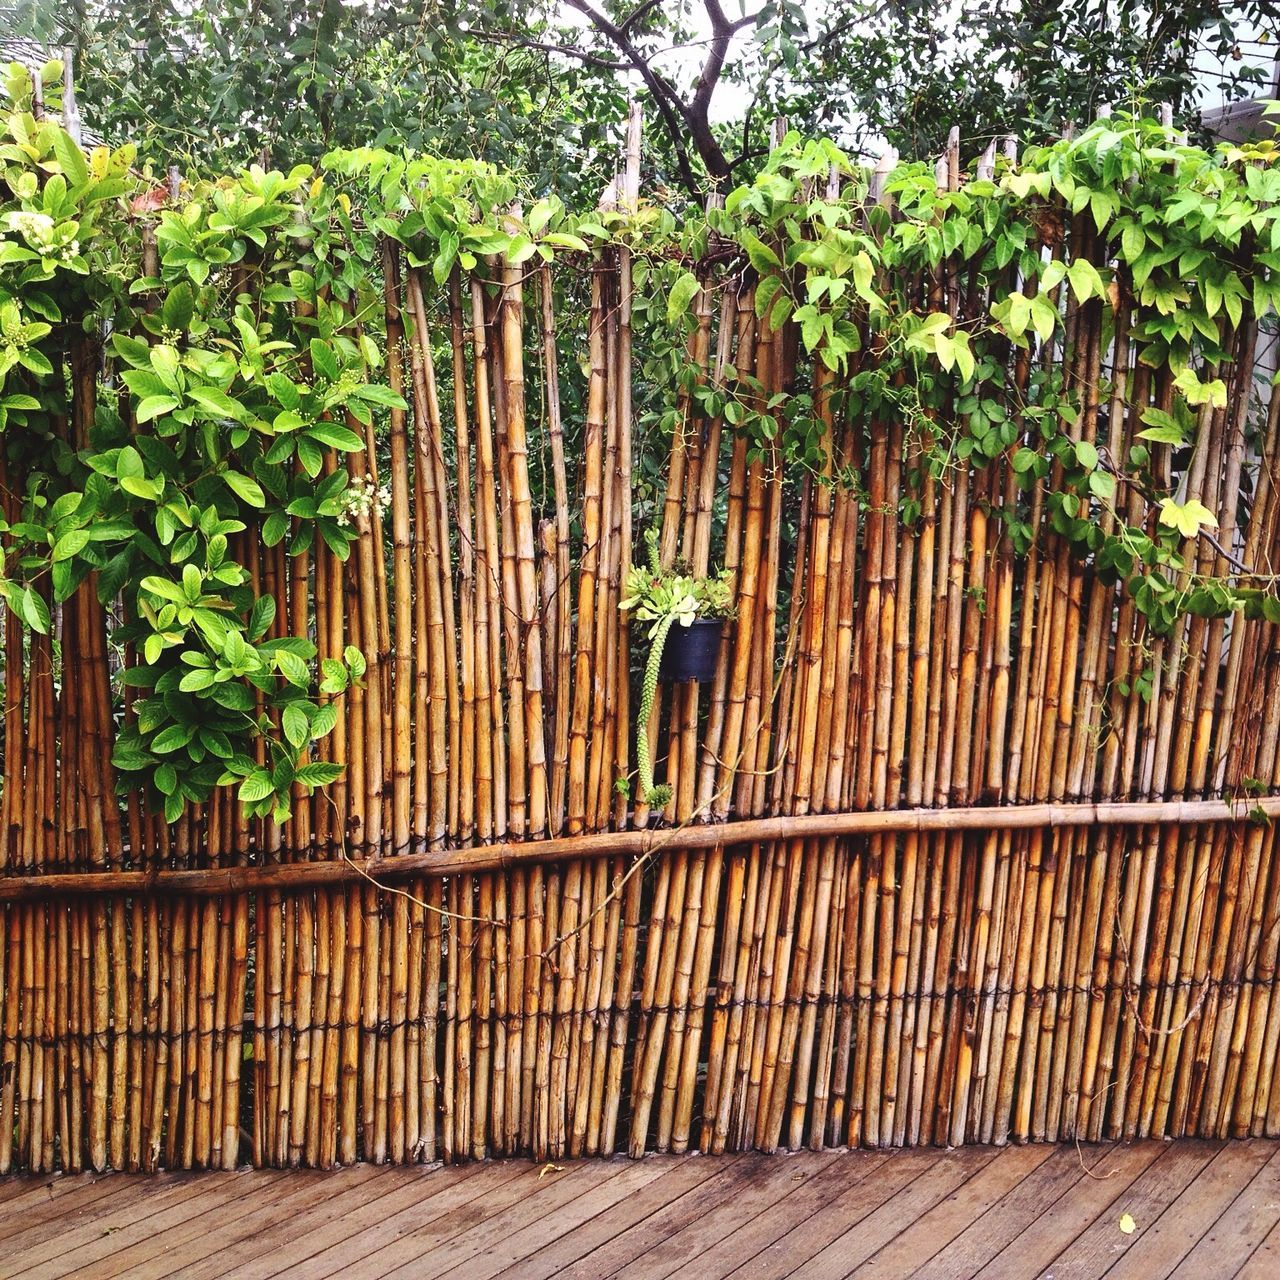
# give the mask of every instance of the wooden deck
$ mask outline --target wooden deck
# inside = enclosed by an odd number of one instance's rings
[[[777,1277],[1050,1277],[1054,1280],[1261,1277],[1280,1276],[1280,1142],[1186,1142],[1095,1147],[1051,1146],[723,1157],[685,1156],[569,1163],[541,1168],[517,1161],[435,1169],[360,1166],[335,1172],[283,1171],[0,1180],[0,1276],[41,1280],[73,1276],[157,1278],[376,1277],[385,1276],[601,1280],[605,1277],[761,1280]]]

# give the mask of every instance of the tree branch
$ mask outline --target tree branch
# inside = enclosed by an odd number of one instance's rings
[[[668,80],[653,68],[641,50],[636,47],[628,34],[586,0],[567,0],[568,5],[582,14],[623,53],[631,67],[638,72],[649,89],[673,143],[682,180],[691,194],[698,194],[698,184],[685,146],[681,124],[686,114],[685,104]]]
[[[619,72],[631,70],[631,64],[606,58],[575,46],[529,39],[512,32],[498,32],[482,30],[472,28],[468,34],[483,42],[563,55],[600,69]]]
[[[629,34],[640,21],[661,4],[661,0],[646,0],[621,24],[620,31]]]

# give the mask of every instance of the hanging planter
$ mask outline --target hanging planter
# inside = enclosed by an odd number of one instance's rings
[[[732,613],[732,587],[728,570],[707,578],[697,578],[660,568],[655,534],[651,530],[646,539],[649,550],[649,566],[636,565],[629,571],[619,607],[637,622],[649,623],[650,650],[646,662],[637,723],[637,765],[640,802],[653,808],[663,807],[670,798],[669,786],[654,786],[647,726],[659,679],[671,682],[694,680],[705,681],[714,678],[725,621]]]
[[[687,624],[675,627],[669,632],[660,665],[660,680],[669,683],[693,680],[705,682],[714,679],[725,622],[723,618],[697,617]]]

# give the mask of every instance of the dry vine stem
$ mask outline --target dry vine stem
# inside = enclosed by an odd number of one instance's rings
[[[665,689],[648,728],[673,799],[661,816],[627,804],[636,663],[645,642],[618,614],[621,583],[633,557],[636,336],[634,251],[613,245],[594,253],[578,313],[558,310],[556,270],[482,261],[437,283],[386,240],[379,269],[389,386],[404,395],[385,438],[389,511],[368,513],[348,561],[321,545],[291,558],[252,527],[237,537],[256,589],[278,600],[273,634],[310,637],[323,659],[361,648],[367,675],[342,698],[327,753],[348,767],[325,796],[298,796],[287,824],[246,818],[227,790],[168,827],[142,797],[115,802],[106,617],[89,582],[56,613],[56,644],[6,614],[0,906],[0,1171],[396,1162],[526,1152],[540,1160],[594,1153],[1280,1132],[1280,894],[1280,796],[1280,636],[1265,620],[1182,618],[1165,638],[1054,531],[1041,488],[1019,489],[1007,453],[983,468],[926,466],[946,417],[852,416],[844,389],[884,354],[872,334],[841,373],[804,359],[793,325],[775,331],[756,316],[754,274],[736,261],[699,263],[684,387],[654,514],[662,563],[730,570],[735,602],[712,681]],[[1205,407],[1185,492],[1225,515],[1218,536],[1186,545],[1186,574],[1274,564],[1280,549],[1280,399],[1253,445],[1245,440],[1257,334],[1247,313],[1231,335],[1226,408]],[[1127,305],[1111,318],[1057,286],[1062,339],[1009,354],[1011,386],[1056,369],[1082,407],[1072,437],[1124,457],[1149,407],[1169,409],[1171,378],[1140,363]],[[817,464],[788,472],[778,443],[749,446],[702,393],[736,388],[750,406],[807,391],[821,432]],[[950,261],[909,281],[921,304],[961,321],[986,315],[991,298]],[[86,338],[70,350],[71,439],[83,439],[94,411],[98,354]],[[1085,215],[1041,227],[1046,246],[1101,262],[1103,248]],[[565,412],[566,351],[579,346],[586,366],[582,422]],[[378,440],[354,418],[367,450],[323,465],[378,482]],[[633,114],[620,201],[639,201],[638,116]],[[5,518],[16,521],[22,476],[0,476]],[[1029,554],[1016,555],[1004,514],[1031,527]],[[1120,488],[1118,517],[1143,522],[1142,496]],[[941,189],[960,183],[956,144],[938,166]]]

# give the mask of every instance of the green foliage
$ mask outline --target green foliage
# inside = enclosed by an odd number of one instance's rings
[[[885,183],[894,210],[867,204],[867,175],[830,143],[789,136],[752,179],[707,213],[678,218],[660,204],[574,213],[492,166],[360,147],[281,173],[256,167],[215,182],[191,184],[174,204],[132,170],[133,149],[80,151],[55,121],[34,119],[24,75],[14,71],[0,134],[0,423],[16,505],[0,592],[28,628],[49,632],[55,608],[86,583],[115,611],[137,718],[118,736],[117,767],[163,794],[169,814],[232,783],[253,813],[286,813],[292,789],[324,785],[335,769],[320,758],[338,697],[364,672],[360,654],[318,655],[306,640],[284,638],[238,550],[252,538],[296,556],[322,545],[344,558],[386,505],[359,459],[403,402],[380,381],[380,238],[392,239],[439,286],[494,259],[529,266],[626,246],[633,252],[643,427],[664,441],[691,412],[745,435],[752,451],[851,485],[857,475],[828,475],[833,420],[865,435],[895,415],[908,425],[912,473],[903,478],[902,518],[911,520],[919,477],[1006,459],[1019,485],[1040,497],[1049,527],[1124,589],[1158,632],[1189,612],[1280,614],[1273,584],[1200,575],[1192,549],[1224,516],[1187,501],[1170,482],[1172,452],[1192,447],[1228,391],[1224,372],[1236,329],[1272,313],[1280,296],[1280,154],[1271,142],[1204,152],[1149,121],[1118,117],[946,191],[926,164],[899,164]],[[1167,373],[1173,393],[1166,409],[1148,408],[1126,458],[1092,441],[1056,358],[1069,306],[1088,307],[1111,327],[1122,310],[1143,362]],[[726,368],[714,380],[688,360],[688,334],[710,305],[708,251],[753,283],[758,322],[793,334],[805,361],[834,387],[829,405],[799,387],[770,393],[745,370]],[[651,685],[670,624],[724,609],[727,586],[649,567],[627,579],[624,605],[651,625]],[[92,422],[68,422],[67,367],[96,366],[105,329],[108,371]],[[960,272],[990,311],[956,316],[931,304],[926,281]],[[1001,513],[1013,549],[1024,553],[1041,533],[1011,507]],[[660,448],[637,449],[637,493],[657,485]],[[155,275],[141,267],[142,222],[154,231]],[[1062,233],[1071,216],[1090,227],[1087,253]]]
[[[1274,48],[1280,10],[1271,0],[1183,0],[1173,5],[1141,0],[971,0],[959,7],[922,0],[853,0],[807,22],[789,21],[784,4],[764,43],[765,66],[745,65],[735,74],[765,83],[761,115],[764,121],[781,111],[801,130],[837,135],[850,148],[874,147],[881,139],[909,156],[941,151],[951,126],[958,127],[965,142],[1010,134],[1032,144],[1094,118],[1102,105],[1169,103],[1179,124],[1197,129],[1199,95],[1213,76],[1214,97],[1229,101],[1269,90],[1268,39]],[[1260,57],[1242,57],[1242,45],[1252,36],[1261,36]]]
[[[20,4],[16,22],[25,34],[75,48],[82,107],[87,123],[104,138],[130,137],[158,174],[174,162],[197,174],[222,173],[258,156],[279,167],[318,162],[328,150],[373,143],[487,160],[531,172],[545,188],[586,184],[597,193],[609,176],[592,160],[625,110],[625,85],[605,83],[589,69],[570,63],[551,70],[547,52],[487,42],[473,33],[503,24],[518,7],[503,3],[463,5],[425,0],[387,0],[362,6],[337,0],[289,0],[285,3],[227,0],[195,5],[169,0],[75,0],[66,6]]]
[[[327,451],[363,451],[362,436],[332,420],[346,412],[359,425],[390,393],[368,380],[378,353],[349,336],[345,310],[324,296],[335,284],[336,257],[297,261],[296,245],[322,239],[297,221],[307,170],[285,176],[254,171],[235,182],[199,190],[181,210],[163,210],[155,230],[160,274],[125,287],[140,267],[122,246],[139,243],[122,197],[138,194],[128,171],[132,150],[82,154],[55,122],[37,123],[25,108],[26,84],[15,73],[0,151],[5,189],[0,250],[0,311],[7,348],[0,360],[0,401],[12,467],[27,478],[20,519],[7,529],[14,547],[0,590],[29,627],[48,632],[51,611],[91,578],[104,605],[118,603],[126,620],[114,639],[137,655],[122,680],[137,690],[136,717],[119,735],[113,759],[127,788],[141,776],[161,794],[170,820],[221,783],[238,782],[249,814],[287,814],[291,787],[322,785],[336,766],[299,760],[332,730],[337,710],[314,701],[313,646],[306,640],[270,637],[275,601],[257,594],[232,542],[253,526],[270,546],[287,537],[289,554],[301,554],[318,538],[344,558],[355,535],[344,518],[347,481],[340,468],[322,474]],[[121,390],[117,402],[104,394],[79,440],[61,435],[57,425],[67,406],[62,344],[92,352],[90,330],[109,317]],[[256,308],[240,295],[235,283],[253,270],[264,282]],[[316,223],[328,225],[327,192],[312,190]],[[269,747],[269,767],[254,764],[255,741]],[[353,653],[343,665],[343,688],[353,672]],[[134,306],[137,295],[157,305]]]
[[[1093,117],[1101,104],[1169,102],[1180,124],[1196,126],[1197,91],[1215,71],[1223,101],[1265,91],[1269,78],[1240,48],[1245,36],[1276,39],[1280,7],[1272,0],[1154,4],[1149,0],[970,0],[960,7],[927,0],[768,0],[741,8],[713,2],[609,6],[501,0],[393,0],[372,5],[323,0],[181,2],[177,0],[16,0],[10,16],[15,33],[75,48],[87,122],[105,138],[131,137],[158,173],[175,160],[194,172],[218,172],[262,155],[278,166],[317,161],[331,148],[369,144],[475,157],[531,174],[537,189],[576,193],[585,207],[607,183],[637,71],[644,89],[646,165],[659,183],[681,184],[692,197],[749,178],[767,152],[770,123],[781,114],[805,132],[828,134],[855,152],[889,143],[912,156],[940,150],[951,125],[969,142],[1010,132],[1032,143]]]
[[[848,410],[864,423],[905,416],[935,476],[959,462],[981,467],[1006,454],[1021,486],[1044,489],[1051,527],[1108,576],[1121,579],[1157,633],[1189,611],[1218,615],[1236,608],[1280,612],[1274,589],[1198,576],[1186,546],[1217,526],[1214,513],[1177,499],[1152,450],[1194,444],[1203,410],[1226,406],[1226,382],[1215,373],[1229,361],[1234,332],[1276,309],[1280,262],[1280,152],[1272,141],[1205,152],[1151,121],[1117,118],[1098,122],[1076,138],[1029,151],[1018,169],[1001,162],[993,177],[975,178],[954,191],[939,190],[931,165],[900,164],[885,183],[896,209],[866,209],[863,177],[833,145],[789,136],[754,181],[735,190],[707,219],[719,239],[736,243],[756,274],[756,315],[773,330],[791,322],[813,360],[848,376]],[[1144,364],[1169,371],[1175,393],[1170,411],[1147,409],[1131,456],[1115,459],[1082,435],[1077,395],[1064,390],[1058,361],[1040,359],[1064,342],[1067,304],[1100,308],[1110,326],[1122,307]],[[739,374],[730,386],[704,391],[706,413],[718,413],[762,447],[780,437],[787,462],[818,468],[826,455],[808,397],[794,395],[765,402],[752,380]],[[946,269],[992,300],[988,317],[957,319],[922,305],[920,284]],[[1063,256],[1062,218],[1085,218],[1095,241],[1089,256]],[[1025,552],[1035,532],[1006,510],[1013,546]],[[696,386],[697,374],[673,347],[672,375],[683,388]],[[1025,387],[1011,378],[1010,349],[1033,357]],[[1126,519],[1129,492],[1138,494],[1149,517],[1141,524]],[[842,177],[839,195],[815,196],[833,170]],[[850,365],[870,346],[875,359]],[[686,326],[695,319],[682,294]]]

